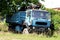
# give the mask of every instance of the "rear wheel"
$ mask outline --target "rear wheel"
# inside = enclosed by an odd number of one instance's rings
[[[16,26],[15,27],[15,32],[20,33],[22,33],[23,27],[18,25]]]

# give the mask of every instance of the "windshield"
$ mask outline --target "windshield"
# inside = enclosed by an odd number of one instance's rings
[[[35,18],[48,18],[49,17],[49,13],[44,11],[32,11],[33,14],[31,15]]]

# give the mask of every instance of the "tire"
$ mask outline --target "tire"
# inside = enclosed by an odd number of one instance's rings
[[[15,28],[15,32],[20,33],[22,33],[23,27],[18,25],[16,25]]]
[[[56,30],[54,28],[54,24],[51,23],[50,28],[52,30]]]
[[[53,32],[49,27],[46,32],[47,36],[49,37],[53,36]]]
[[[47,31],[48,36],[51,36],[51,30],[52,29],[48,28],[48,33]]]
[[[28,28],[24,28],[23,33],[24,34],[29,34]]]
[[[54,33],[54,29],[55,31],[54,26],[54,24],[51,24],[50,28],[51,30],[51,35],[55,34]]]

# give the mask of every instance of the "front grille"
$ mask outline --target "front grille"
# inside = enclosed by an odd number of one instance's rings
[[[47,25],[47,23],[45,22],[36,22],[37,25]]]

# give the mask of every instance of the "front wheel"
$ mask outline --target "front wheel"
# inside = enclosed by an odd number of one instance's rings
[[[29,34],[28,28],[24,28],[23,30],[23,34]]]
[[[52,31],[49,27],[46,32],[47,36],[51,37],[52,35],[53,37],[53,29]]]

